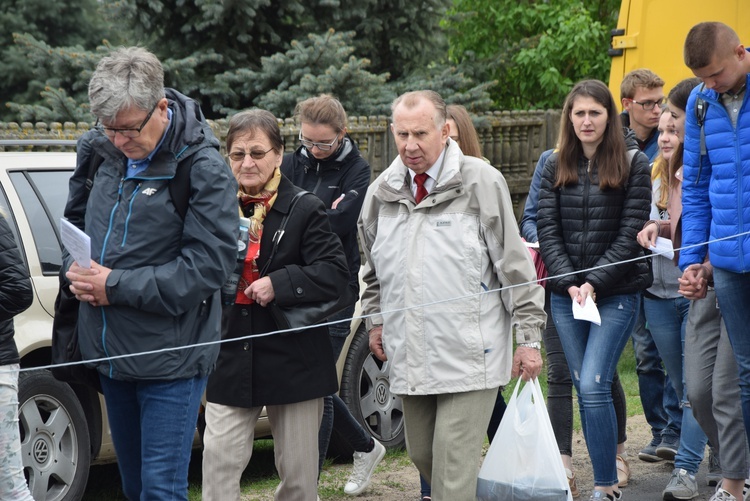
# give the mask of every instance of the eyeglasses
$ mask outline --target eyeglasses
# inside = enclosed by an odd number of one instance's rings
[[[131,139],[139,137],[143,129],[149,121],[158,105],[158,100],[157,102],[145,118],[139,127],[134,129],[132,128],[110,128],[99,124],[99,120],[97,119],[96,127],[104,133],[108,138],[112,139],[118,133],[124,137]]]
[[[330,143],[316,142],[308,140],[303,138],[301,131],[298,138],[302,145],[309,149],[316,147],[321,151],[330,151],[335,143],[339,140],[338,136]]]
[[[274,149],[273,145],[269,150],[265,151],[259,150],[253,150],[249,152],[237,151],[229,153],[228,156],[231,161],[237,162],[241,162],[248,155],[254,160],[261,160],[270,152]]]
[[[631,98],[630,101],[636,104],[641,105],[644,110],[648,111],[653,110],[655,106],[662,108],[665,103],[665,99],[663,98],[657,101],[650,100],[639,102]]]

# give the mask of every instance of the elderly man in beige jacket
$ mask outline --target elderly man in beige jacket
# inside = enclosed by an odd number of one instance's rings
[[[536,377],[541,369],[540,340],[546,320],[543,288],[533,282],[537,276],[528,251],[520,238],[506,182],[500,173],[481,159],[464,156],[456,143],[448,138],[445,102],[432,90],[405,93],[394,101],[392,131],[400,154],[368,189],[358,227],[365,255],[363,308],[370,336],[370,350],[381,360],[389,360],[391,390],[403,398],[407,448],[412,460],[431,485],[434,500],[475,500],[476,482],[484,436],[499,387],[508,383],[512,373],[527,379]],[[513,355],[513,335],[519,347]]]

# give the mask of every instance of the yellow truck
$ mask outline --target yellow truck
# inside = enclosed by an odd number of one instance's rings
[[[683,46],[686,35],[692,26],[702,21],[717,21],[725,23],[735,29],[745,47],[750,46],[750,0],[622,0],[617,27],[612,33],[611,46],[609,53],[612,58],[609,86],[616,102],[620,102],[620,83],[625,74],[637,68],[649,68],[665,81],[665,93],[682,79],[693,76],[683,61]]]

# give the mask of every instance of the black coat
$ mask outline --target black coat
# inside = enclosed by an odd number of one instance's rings
[[[650,169],[647,157],[638,151],[631,162],[630,176],[626,186],[603,191],[599,189],[597,170],[595,166],[587,173],[588,162],[583,157],[578,166],[578,182],[559,188],[554,188],[557,164],[557,153],[553,154],[547,161],[543,170],[537,221],[537,227],[541,254],[550,276],[554,276],[627,260],[644,255],[644,249],[637,243],[636,236],[649,218],[651,197]],[[567,288],[588,282],[593,286],[598,298],[614,295],[634,293],[645,289],[652,284],[651,270],[647,261],[643,259],[633,262],[618,264],[550,280],[549,285],[555,292],[567,295]]]
[[[33,294],[31,282],[11,229],[4,216],[0,215],[0,365],[5,365],[19,363],[19,354],[14,339],[14,332],[13,317],[24,311],[32,304]]]
[[[304,146],[300,146],[295,152],[285,155],[281,167],[282,173],[288,177],[295,185],[313,193],[324,202],[332,230],[341,239],[349,268],[349,284],[354,298],[359,298],[359,284],[358,277],[361,260],[357,237],[357,222],[366,191],[370,183],[371,171],[367,160],[362,157],[356,145],[347,135],[342,143],[341,148],[325,160],[318,160],[310,154]],[[333,210],[332,203],[343,194],[344,198]]]
[[[333,394],[337,391],[337,376],[327,327],[318,327],[306,330],[226,343],[222,343],[216,369],[208,379],[207,400],[214,403],[247,408],[268,405],[279,405],[300,402]],[[268,272],[274,288],[276,302],[282,306],[329,300],[344,294],[347,286],[348,270],[340,241],[331,231],[323,203],[316,197],[307,194],[300,199],[287,223],[286,230]],[[237,304],[224,309],[222,323],[222,339],[228,339],[274,331],[278,329],[268,309],[255,303],[251,305]],[[262,270],[272,248],[272,238],[288,209],[294,194],[302,191],[282,176],[277,198],[265,219],[257,267]]]

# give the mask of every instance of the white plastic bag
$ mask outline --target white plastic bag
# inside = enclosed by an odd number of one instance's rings
[[[541,389],[537,379],[527,382],[519,394],[521,380],[519,379],[501,422],[480,470],[477,487],[477,501],[572,501],[569,486],[547,411]]]

